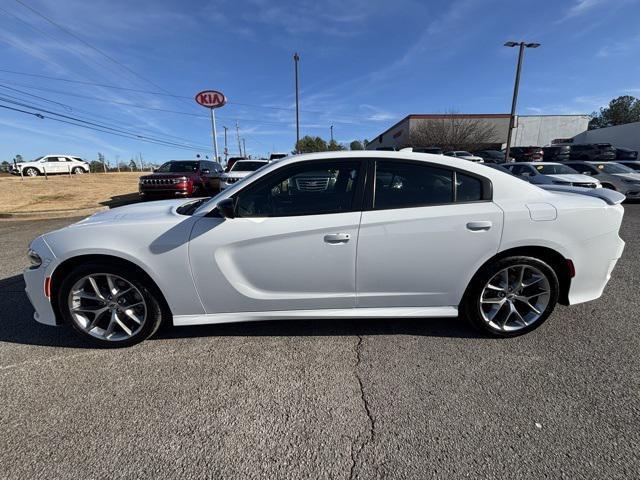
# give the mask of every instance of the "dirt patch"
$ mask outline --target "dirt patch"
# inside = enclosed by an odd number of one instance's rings
[[[120,173],[74,175],[70,177],[67,175],[49,176],[48,180],[43,177],[26,178],[22,179],[16,176],[0,177],[0,213],[23,213],[46,212],[58,210],[86,209],[104,206],[114,206],[120,203],[129,203],[137,199],[138,179],[142,174],[138,172],[124,172]]]

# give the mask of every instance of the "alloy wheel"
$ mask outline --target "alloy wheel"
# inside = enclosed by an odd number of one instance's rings
[[[119,276],[105,273],[95,273],[83,277],[74,284],[68,296],[68,307],[72,317],[78,326],[88,334],[99,339],[113,342],[126,340],[134,336],[142,329],[147,317],[147,305],[140,291],[130,282]]]
[[[480,309],[483,321],[492,329],[503,332],[514,332],[530,326],[537,322],[542,316],[547,308],[551,297],[551,289],[549,280],[545,274],[537,268],[527,264],[516,264],[501,270],[490,279],[482,290],[480,298]]]

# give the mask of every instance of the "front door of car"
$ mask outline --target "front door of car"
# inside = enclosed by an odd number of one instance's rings
[[[196,286],[207,313],[295,310],[307,310],[355,307],[355,280],[356,252],[361,211],[363,183],[362,162],[350,160],[336,161],[316,160],[283,167],[250,184],[232,196],[236,218],[203,217],[193,228],[190,243],[190,261]]]
[[[45,158],[43,165],[47,173],[62,173],[62,167],[66,168],[66,162],[60,160],[67,160],[59,157],[50,156]]]
[[[491,200],[491,187],[487,180],[475,175],[423,163],[381,160],[376,162],[375,182],[366,202],[367,208],[363,212],[358,243],[357,270],[357,307],[420,307],[457,306],[470,278],[485,261],[497,252],[502,232],[503,212]]]

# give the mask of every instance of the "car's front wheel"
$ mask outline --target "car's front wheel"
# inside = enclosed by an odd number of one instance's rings
[[[493,336],[508,337],[524,334],[540,326],[552,313],[558,300],[559,286],[557,275],[549,265],[540,259],[526,256],[515,256],[497,260],[484,267],[474,278],[468,288],[459,311],[478,329]]]
[[[153,335],[160,326],[162,319],[162,309],[160,300],[152,285],[144,276],[130,268],[118,268],[118,264],[109,264],[105,262],[91,262],[77,267],[66,276],[58,291],[58,304],[64,320],[72,326],[74,330],[84,338],[99,346],[110,347],[121,347],[133,345]]]
[[[39,175],[39,171],[35,168],[31,167],[29,167],[24,170],[23,174],[30,177],[34,177]]]

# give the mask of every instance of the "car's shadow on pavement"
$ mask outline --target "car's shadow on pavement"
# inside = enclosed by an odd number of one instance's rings
[[[164,326],[152,339],[162,340],[199,337],[226,336],[347,336],[370,335],[411,335],[441,337],[476,338],[484,338],[461,319],[455,318],[399,319],[360,319],[284,320],[180,327]],[[68,327],[56,327],[40,324],[33,319],[33,309],[24,291],[25,286],[21,274],[0,280],[0,342],[70,348],[93,348],[93,346],[81,339]]]

